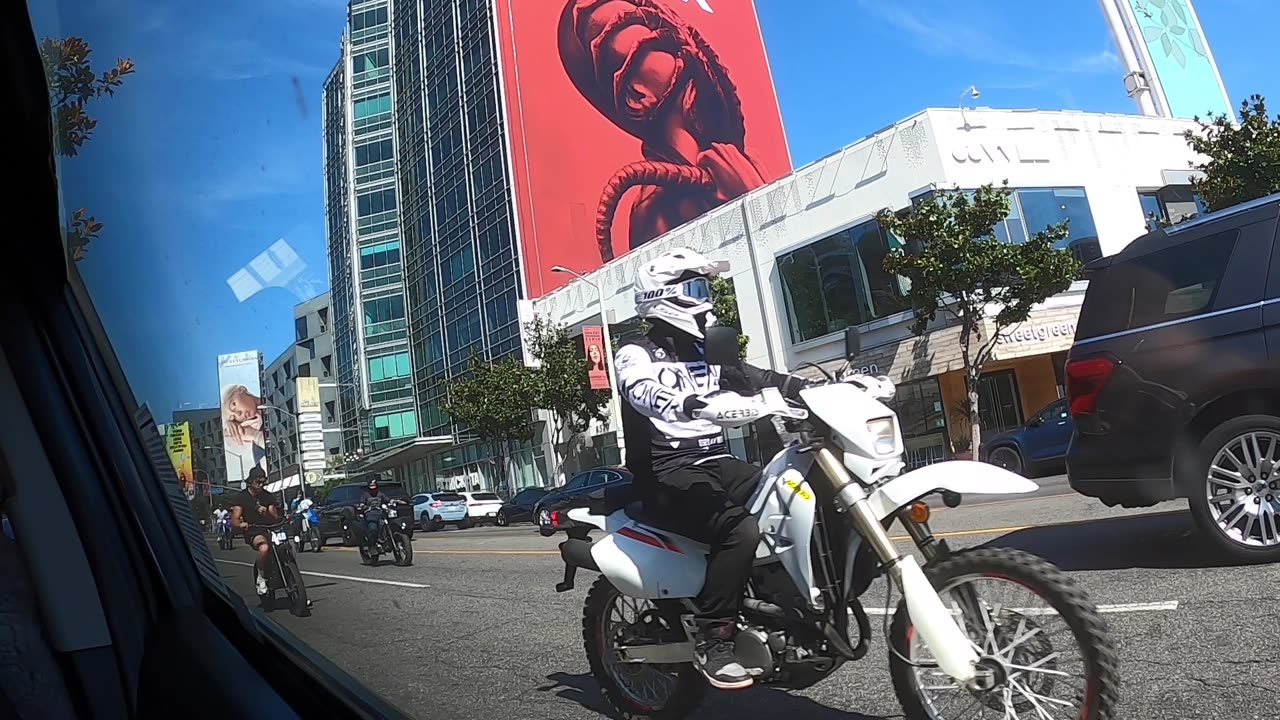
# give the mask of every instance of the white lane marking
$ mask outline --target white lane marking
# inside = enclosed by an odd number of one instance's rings
[[[417,583],[358,577],[300,570],[302,575],[364,583],[385,585],[418,589],[429,589],[430,585]],[[254,567],[251,563],[214,558],[218,562],[248,567]]]
[[[1104,614],[1119,614],[1128,613],[1176,611],[1179,607],[1179,601],[1165,601],[1163,602],[1098,605],[1098,612]],[[1057,614],[1057,611],[1050,607],[1040,608],[1009,608],[1010,611],[1029,616],[1052,615]],[[882,616],[894,612],[897,608],[887,611],[882,607],[869,607],[865,609],[868,615]]]

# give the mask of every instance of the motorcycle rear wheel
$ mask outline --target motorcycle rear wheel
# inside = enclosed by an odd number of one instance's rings
[[[999,666],[996,676],[1005,682],[985,694],[940,685],[952,681],[935,668],[918,668],[890,651],[890,670],[895,692],[908,720],[950,720],[970,712],[963,707],[943,715],[942,709],[951,710],[957,699],[966,699],[1001,714],[1011,704],[1019,715],[1036,716],[1036,705],[1052,705],[1054,713],[1071,707],[1066,716],[1089,720],[1112,720],[1115,716],[1120,686],[1118,659],[1108,628],[1086,593],[1059,568],[1029,553],[1003,548],[984,548],[958,552],[946,560],[924,567],[928,578],[950,608],[958,596],[969,602],[976,598],[982,606],[980,621],[988,629],[976,628],[969,635],[986,656],[983,661]],[[971,588],[961,595],[966,584],[977,579],[1008,583],[1038,597],[1049,607],[1032,609],[1002,604],[991,605],[987,599]],[[1061,670],[1066,648],[1055,647],[1045,631],[1055,615],[1063,622],[1081,660],[1083,687],[1072,690],[1072,674]],[[910,661],[928,664],[933,657],[922,657],[916,652],[913,629],[904,601],[899,603],[890,632],[891,647]],[[1047,696],[1039,691],[1051,692],[1065,687],[1073,697],[1069,701]],[[949,691],[952,699],[939,704],[927,694],[932,691]],[[921,683],[924,672],[937,674],[936,682]],[[1041,649],[1044,657],[1034,655],[1037,648]]]
[[[616,644],[617,632],[626,630],[624,625],[613,622],[612,617],[621,600],[636,602],[633,598],[624,598],[605,577],[600,576],[593,584],[586,597],[583,621],[584,647],[592,674],[606,698],[622,720],[677,720],[690,714],[699,706],[708,687],[705,678],[690,664],[675,666],[646,666],[626,665],[627,676],[634,667],[637,676],[644,672],[657,672],[667,679],[668,692],[655,702],[647,702],[637,697],[637,693],[620,680],[618,664],[611,664],[606,658]]]

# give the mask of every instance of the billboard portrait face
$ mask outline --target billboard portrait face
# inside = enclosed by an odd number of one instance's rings
[[[586,272],[740,195],[789,173],[791,165],[763,44],[752,0],[547,0],[543,3],[500,0],[498,17],[521,242],[531,298],[542,296],[565,281],[549,271],[555,264]]]
[[[260,379],[261,361],[259,352],[251,351],[218,356],[218,364],[224,448],[228,481],[233,483],[245,480],[250,469],[256,465],[266,471],[265,419],[260,408],[262,404]]]

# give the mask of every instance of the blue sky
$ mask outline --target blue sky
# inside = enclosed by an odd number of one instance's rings
[[[95,0],[31,4],[39,36],[82,35],[92,46],[100,70],[116,57],[131,57],[139,68],[115,97],[90,106],[99,128],[79,156],[62,162],[65,205],[86,208],[107,226],[80,268],[139,401],[147,401],[163,421],[173,409],[217,404],[216,354],[259,348],[270,363],[293,339],[292,305],[326,288],[320,101],[322,83],[337,59],[347,4],[341,0],[193,3],[165,0]],[[1132,113],[1133,103],[1122,93],[1120,62],[1096,1],[1014,3],[997,0],[756,0],[795,166],[800,166],[925,107],[953,107],[970,84],[982,89],[981,105]],[[1256,30],[1280,20],[1280,5],[1266,0],[1201,0],[1196,8],[1233,100],[1251,93],[1280,95],[1274,73],[1280,53],[1274,43],[1256,43]],[[305,265],[287,287],[268,287],[241,302],[225,281],[282,238]]]

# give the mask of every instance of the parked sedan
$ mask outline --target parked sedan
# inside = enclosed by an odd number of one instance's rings
[[[449,523],[460,529],[465,529],[471,525],[467,514],[467,504],[462,495],[454,492],[438,492],[417,495],[413,497],[414,517],[418,518],[420,527],[424,532],[437,531]]]
[[[549,493],[548,489],[539,487],[529,487],[521,490],[500,508],[496,517],[496,525],[503,527],[508,526],[514,523],[532,521],[536,503]]]
[[[1065,472],[1065,456],[1072,437],[1073,427],[1066,399],[1059,399],[1042,409],[1020,427],[988,438],[981,445],[979,459],[1029,477],[1053,473]]]
[[[463,492],[457,493],[463,496],[466,502],[468,516],[470,524],[475,525],[485,523],[495,524],[499,510],[503,507],[503,501],[498,495],[492,492],[482,491],[484,492]]]
[[[564,485],[554,489],[538,501],[534,508],[535,522],[543,535],[551,535],[556,531],[565,527],[568,521],[562,517],[558,511],[573,504],[598,491],[611,493],[625,492],[633,479],[631,472],[623,467],[602,467],[581,472],[575,475]]]

